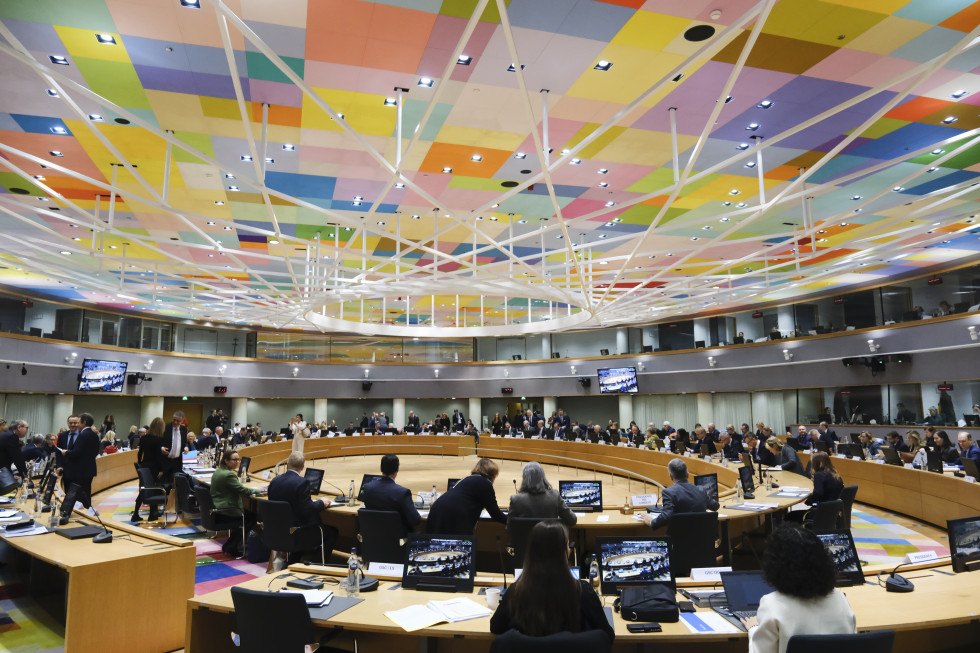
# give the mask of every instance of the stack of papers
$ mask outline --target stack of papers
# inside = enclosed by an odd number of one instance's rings
[[[415,631],[441,623],[451,623],[488,616],[493,613],[488,608],[464,597],[440,601],[432,601],[424,605],[420,604],[411,606],[398,610],[385,612],[386,616],[407,631]]]
[[[308,606],[313,607],[321,607],[329,604],[333,597],[333,592],[329,590],[299,590],[283,589],[281,593],[291,593],[303,595]]]
[[[742,504],[727,506],[728,508],[752,511],[763,511],[780,507],[775,503],[751,503],[747,502]]]
[[[4,536],[7,538],[20,537],[41,534],[50,532],[47,528],[36,523],[32,528],[26,528],[12,532],[8,532],[4,529]]]

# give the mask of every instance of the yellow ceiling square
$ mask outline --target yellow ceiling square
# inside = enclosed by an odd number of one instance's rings
[[[689,18],[677,17],[641,10],[636,12],[633,16],[610,42],[610,44],[631,46],[648,50],[661,50],[676,37],[678,33],[685,29],[690,23]]]
[[[108,61],[130,63],[130,58],[119,34],[107,34],[115,40],[115,44],[100,43],[97,38],[98,31],[61,26],[54,26],[54,28],[64,44],[69,55],[74,58],[83,57]]]
[[[672,158],[672,150],[671,137],[668,133],[636,129],[631,129],[619,134],[611,143],[601,150],[598,157],[605,161],[646,165],[659,165]],[[679,150],[683,151],[695,144],[697,138],[694,136],[679,134],[678,139]]]
[[[902,45],[916,38],[933,27],[927,23],[894,16],[888,16],[861,34],[857,36],[847,44],[848,48],[871,53],[887,55]]]
[[[838,47],[846,45],[852,40],[882,21],[887,16],[880,12],[835,5],[818,0],[783,0],[775,6],[763,30],[770,34]]]
[[[654,53],[649,50],[626,45],[608,45],[598,57],[613,62],[613,66],[601,75],[583,75],[569,89],[565,95],[626,104],[630,103],[685,60],[685,56],[668,53]]]
[[[200,96],[200,105],[204,116],[216,118],[239,120],[241,119],[241,114],[237,100]]]
[[[390,136],[394,131],[397,114],[395,107],[384,106],[384,96],[350,91],[319,88],[313,90],[335,111],[344,114],[344,119],[357,132],[364,135]],[[343,128],[334,121],[308,96],[303,95],[302,128],[339,131]]]
[[[446,143],[504,150],[515,150],[525,139],[527,135],[515,133],[444,124],[440,130],[437,139],[441,143]]]

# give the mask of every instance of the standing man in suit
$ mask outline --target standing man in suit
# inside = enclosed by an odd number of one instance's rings
[[[466,422],[463,414],[458,411],[460,410],[454,410],[454,413],[452,417],[452,423],[453,431],[457,432],[461,431],[465,428]]]
[[[655,516],[645,512],[640,515],[641,520],[647,525],[654,529],[667,524],[674,513],[703,512],[710,510],[717,510],[719,506],[718,501],[709,496],[705,489],[691,484],[688,480],[688,469],[685,462],[679,458],[673,458],[668,465],[668,471],[673,483],[670,487],[664,489],[662,495],[662,512]]]
[[[272,501],[280,501],[288,503],[292,509],[293,525],[296,529],[294,536],[298,543],[300,550],[293,554],[299,557],[313,553],[322,545],[324,560],[329,560],[339,530],[321,522],[320,515],[331,503],[330,499],[312,500],[310,487],[303,475],[305,464],[305,457],[302,451],[293,451],[286,460],[286,472],[271,481],[268,488],[268,498]]]
[[[569,416],[565,414],[564,410],[559,408],[558,413],[554,420],[557,425],[555,427],[557,431],[558,426],[564,427],[566,431],[570,429],[570,425],[571,425]]]
[[[28,479],[27,471],[20,440],[26,436],[30,426],[26,420],[16,419],[11,422],[9,428],[0,435],[0,468],[8,468],[12,465],[15,465],[21,479]]]
[[[418,416],[414,414],[414,411],[410,411],[406,422],[405,431],[413,433],[418,434],[421,428],[420,425],[420,421]]]
[[[160,455],[159,468],[163,475],[163,483],[170,483],[175,473],[182,471],[182,453],[187,444],[187,428],[184,424],[185,416],[182,411],[178,411],[173,414],[172,422],[162,437],[162,444],[160,448]]]
[[[97,474],[96,459],[99,453],[99,435],[92,427],[94,423],[94,417],[88,413],[81,413],[78,418],[81,429],[75,436],[69,435],[67,439],[66,447],[61,450],[64,462],[63,484],[66,490],[73,484],[79,485],[80,491],[76,499],[87,508],[91,507],[91,490],[92,480]]]
[[[394,454],[387,454],[382,457],[380,466],[382,478],[372,482],[362,488],[364,508],[371,510],[395,511],[400,514],[406,532],[412,532],[414,527],[421,521],[421,516],[415,508],[410,490],[395,483],[400,464],[398,457]]]

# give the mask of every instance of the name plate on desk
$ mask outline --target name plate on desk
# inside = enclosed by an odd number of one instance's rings
[[[908,469],[913,469],[914,467],[912,463],[906,463],[905,462],[904,467]]]
[[[863,460],[863,458],[859,456],[854,456],[850,459],[854,460],[859,461]]]
[[[964,476],[964,481],[972,483],[976,483],[976,478],[972,477],[974,476]]]
[[[656,505],[658,501],[657,494],[640,494],[630,496],[630,504],[634,507],[642,507]]]
[[[368,566],[367,575],[372,576],[387,576],[400,578],[403,576],[404,564],[371,562]]]
[[[691,568],[691,578],[695,581],[720,581],[720,574],[723,572],[731,572],[733,567],[707,567],[705,568]]]
[[[906,555],[904,562],[907,563],[922,563],[937,560],[938,556],[935,551],[920,551],[918,552],[911,552]]]
[[[875,459],[874,463],[875,462],[877,464],[885,464],[886,461],[882,459]]]
[[[847,455],[843,454],[836,454],[836,457],[840,459],[846,459],[847,457]]]

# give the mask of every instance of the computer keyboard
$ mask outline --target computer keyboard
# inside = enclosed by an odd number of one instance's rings
[[[751,610],[744,610],[742,611],[732,611],[732,615],[741,620],[751,618],[755,618],[757,615],[757,611]]]

